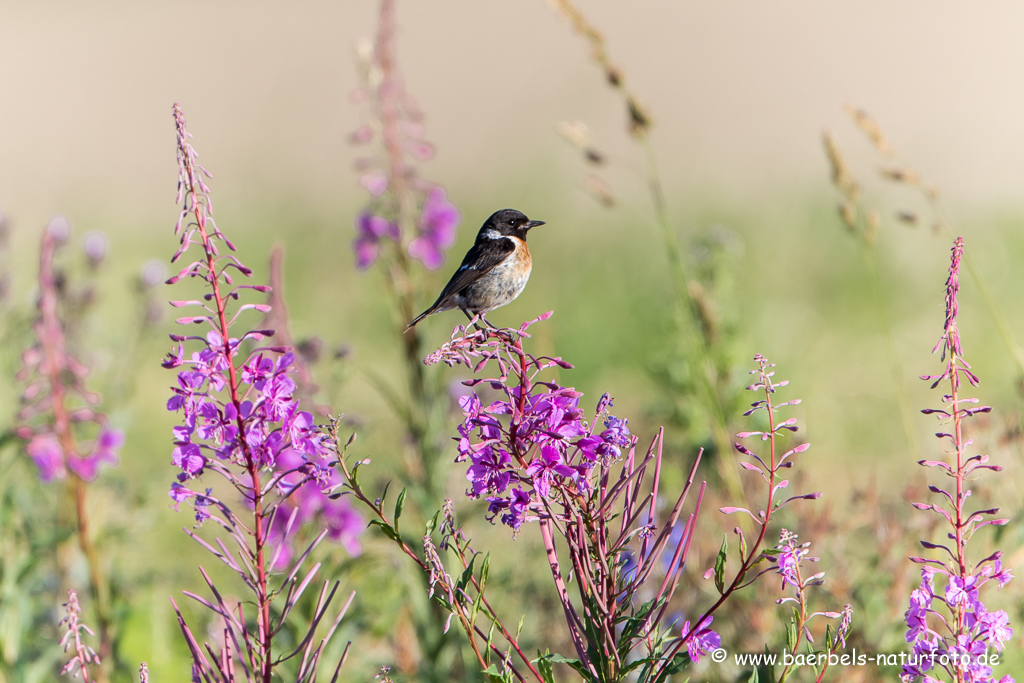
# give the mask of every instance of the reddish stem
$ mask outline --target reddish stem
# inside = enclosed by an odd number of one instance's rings
[[[260,673],[263,683],[271,683],[272,668],[271,651],[273,632],[270,623],[270,603],[265,555],[266,531],[264,524],[262,487],[259,474],[259,464],[253,456],[245,437],[245,426],[239,393],[236,368],[233,360],[227,311],[227,303],[220,290],[217,263],[218,259],[206,228],[207,217],[206,204],[202,202],[195,188],[195,170],[191,155],[186,152],[182,155],[188,185],[187,189],[192,198],[192,208],[201,238],[206,259],[207,279],[212,289],[228,375],[230,399],[235,408],[238,433],[238,441],[244,457],[246,469],[251,479],[254,522],[257,607],[259,616],[258,623],[259,633]]]

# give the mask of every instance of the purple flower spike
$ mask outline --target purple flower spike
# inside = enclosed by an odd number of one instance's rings
[[[937,559],[918,557],[914,561],[930,565],[922,573],[922,584],[911,593],[909,608],[905,614],[907,642],[913,644],[915,653],[930,655],[920,662],[904,664],[902,678],[905,683],[939,681],[934,675],[926,673],[933,668],[942,669],[954,680],[975,683],[993,683],[993,671],[981,658],[990,646],[999,653],[1013,632],[1005,611],[988,611],[980,595],[986,583],[993,581],[1002,588],[1013,576],[1001,566],[1002,550],[977,563],[968,556],[968,541],[984,526],[1005,524],[1008,520],[995,518],[998,508],[969,511],[965,505],[972,492],[969,487],[984,470],[999,472],[1001,468],[987,464],[989,457],[967,453],[971,441],[963,437],[965,420],[990,408],[978,406],[978,399],[963,397],[964,381],[976,387],[979,381],[964,358],[958,323],[959,270],[964,250],[963,237],[958,237],[953,246],[946,286],[944,331],[933,352],[940,352],[944,365],[942,374],[922,377],[934,388],[942,386],[942,409],[924,409],[924,414],[937,415],[943,424],[936,436],[943,441],[950,460],[922,460],[918,464],[940,470],[955,481],[948,492],[935,486],[928,487],[941,498],[937,504],[915,503],[916,509],[937,513],[951,528],[944,536],[952,541],[948,546],[921,541],[926,548],[940,548],[946,552]],[[945,582],[943,598],[936,598],[935,577]],[[1004,676],[999,682],[1012,682],[1011,676]]]
[[[403,276],[412,278],[412,260],[405,257],[406,253],[432,271],[442,266],[445,251],[452,246],[461,217],[459,211],[446,197],[444,189],[420,177],[416,163],[434,157],[434,147],[424,139],[423,116],[405,87],[397,66],[394,43],[393,8],[387,5],[381,7],[381,26],[374,49],[366,53],[360,72],[362,83],[354,94],[358,100],[367,104],[368,120],[358,127],[351,138],[354,144],[363,145],[372,141],[379,142],[380,150],[362,157],[355,164],[361,173],[359,184],[371,194],[368,204],[357,221],[359,235],[353,244],[359,269],[367,268],[378,259],[380,241],[386,236],[381,229],[363,225],[365,216],[379,213],[396,228],[387,235],[401,244],[401,250],[387,255],[392,257],[388,267],[400,271]],[[406,235],[407,243],[398,236],[398,224],[405,230],[415,225],[415,235]],[[413,212],[417,205],[420,209],[418,218]]]
[[[241,602],[221,610],[197,596],[197,600],[217,613],[221,645],[199,644],[175,605],[179,622],[192,654],[194,680],[227,680],[219,662],[243,662],[248,680],[275,680],[275,666],[292,656],[281,653],[274,635],[286,625],[299,593],[278,593],[271,584],[275,572],[306,577],[299,592],[312,580],[320,565],[298,574],[308,556],[326,536],[344,545],[355,554],[363,521],[349,509],[347,500],[331,501],[323,490],[333,485],[328,440],[310,413],[299,409],[296,359],[286,338],[271,347],[262,342],[276,332],[267,326],[238,329],[248,310],[265,314],[284,303],[279,298],[268,304],[245,301],[251,295],[272,293],[272,286],[236,283],[236,278],[250,278],[254,273],[235,256],[235,247],[215,223],[207,178],[212,177],[198,163],[180,106],[173,107],[178,143],[180,214],[175,230],[181,241],[172,261],[188,255],[189,264],[168,282],[173,285],[190,276],[208,288],[201,299],[171,302],[176,308],[189,307],[194,314],[177,319],[180,325],[199,325],[203,331],[170,336],[176,347],[162,365],[178,373],[166,409],[181,415],[181,424],[173,428],[174,447],[170,459],[181,470],[168,492],[176,510],[185,502],[192,508],[197,527],[209,520],[216,522],[190,534],[241,577],[249,594],[244,620]],[[313,654],[314,630],[335,593],[322,593],[312,627],[298,638],[299,679],[315,680],[319,654]],[[368,212],[356,223],[370,259],[381,240],[398,240],[398,226]],[[213,489],[199,486],[203,476],[212,473],[229,485],[223,488],[234,498],[213,497]],[[107,432],[98,438],[95,454],[110,454],[120,438]],[[220,534],[217,543],[225,550],[224,534],[238,551],[219,552],[199,534]],[[245,660],[231,647],[240,642],[255,656]],[[328,530],[308,529],[318,512]],[[292,543],[299,540],[305,547],[293,552]]]
[[[445,191],[440,188],[434,188],[424,201],[420,218],[418,236],[408,245],[409,255],[420,260],[428,270],[436,270],[444,263],[444,251],[454,244],[457,227],[461,219],[461,215],[456,206],[446,199]]]
[[[35,341],[22,355],[23,366],[16,376],[27,384],[22,397],[24,406],[18,417],[22,423],[16,430],[17,435],[28,441],[26,451],[38,468],[41,480],[47,482],[66,478],[69,472],[83,482],[97,478],[101,464],[117,464],[117,449],[123,444],[123,433],[109,427],[105,416],[93,408],[99,401],[99,397],[87,389],[83,381],[89,370],[68,352],[61,313],[68,287],[59,287],[55,259],[58,245],[67,240],[70,227],[64,219],[56,219],[44,230],[40,248],[39,291],[39,316],[33,326]],[[99,433],[94,443],[83,437],[82,432],[98,428]]]

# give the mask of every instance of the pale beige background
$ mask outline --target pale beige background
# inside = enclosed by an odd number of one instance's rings
[[[182,101],[205,159],[227,183],[244,183],[251,192],[298,190],[310,201],[355,189],[351,165],[355,154],[344,139],[359,119],[347,96],[354,86],[353,44],[374,30],[376,5],[370,2],[5,2],[0,5],[0,207],[23,223],[36,223],[55,213],[103,209],[123,217],[146,216],[170,206],[174,180],[171,102]],[[984,204],[1017,202],[1024,183],[1024,5],[1006,0],[971,4],[949,0],[792,1],[670,0],[627,2],[581,0],[580,6],[606,34],[613,57],[657,118],[656,141],[670,187],[713,188],[736,194],[822,183],[824,169],[819,140],[822,128],[847,126],[839,106],[847,100],[875,112],[902,150],[957,200]],[[428,114],[428,136],[441,150],[428,175],[439,181],[463,183],[462,192],[490,193],[497,182],[565,152],[553,128],[559,119],[585,118],[610,150],[625,149],[619,104],[601,84],[583,45],[542,0],[509,3],[492,0],[416,0],[399,4],[400,55],[408,87]]]

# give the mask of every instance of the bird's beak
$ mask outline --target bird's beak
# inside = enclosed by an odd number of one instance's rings
[[[524,226],[526,230],[545,224],[544,221],[535,220],[531,220]]]

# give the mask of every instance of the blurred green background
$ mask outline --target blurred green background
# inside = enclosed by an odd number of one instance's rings
[[[1024,62],[1024,9],[1009,1],[968,8],[953,2],[868,2],[836,8],[807,0],[782,4],[581,1],[580,7],[603,32],[613,59],[653,117],[652,141],[689,275],[709,287],[725,328],[735,387],[758,352],[776,363],[812,448],[799,465],[804,490],[824,490],[823,501],[801,507],[791,523],[824,529],[822,569],[848,578],[832,588],[838,610],[846,599],[879,610],[858,622],[866,642],[897,648],[903,607],[879,598],[888,580],[860,564],[883,544],[896,559],[916,551],[921,524],[904,499],[927,495],[901,424],[896,386],[905,384],[914,410],[939,403],[916,376],[938,372],[939,359],[928,355],[942,328],[944,284],[951,240],[929,228],[929,213],[915,193],[877,178],[878,160],[841,108],[846,101],[866,108],[880,121],[900,156],[940,189],[954,231],[963,236],[1013,334],[1024,339],[1023,281],[1015,264],[1022,255],[1024,108],[1016,66]],[[170,429],[176,420],[163,409],[174,376],[159,367],[173,315],[137,333],[140,301],[133,284],[146,264],[173,254],[176,173],[171,102],[181,101],[212,184],[217,221],[262,283],[271,246],[286,246],[285,289],[295,338],[320,337],[329,351],[316,368],[324,397],[357,428],[359,453],[373,459],[377,481],[384,482],[405,447],[395,419],[367,375],[401,378],[400,349],[380,270],[355,271],[353,219],[367,200],[353,165],[366,152],[347,141],[366,113],[349,95],[357,85],[353,45],[376,31],[376,3],[174,3],[1,3],[0,12],[0,205],[10,224],[5,369],[12,378],[33,304],[38,235],[49,216],[64,214],[74,227],[66,263],[83,261],[76,249],[88,232],[106,234],[110,251],[95,283],[96,303],[77,340],[114,423],[128,432],[119,467],[105,472],[93,501],[111,570],[131,597],[122,646],[126,661],[148,661],[157,681],[182,676],[186,662],[167,597],[201,585],[195,564],[213,565],[179,529],[192,518],[169,510]],[[669,266],[646,191],[643,158],[629,138],[620,100],[606,87],[583,42],[545,4],[445,2],[398,4],[398,55],[406,86],[426,115],[426,136],[438,150],[420,174],[444,186],[464,217],[446,266],[424,278],[420,302],[429,305],[487,214],[510,205],[549,223],[531,235],[535,271],[523,297],[491,318],[507,326],[554,309],[554,318],[536,327],[535,350],[560,355],[577,366],[559,377],[585,393],[588,407],[607,390],[642,441],[667,419],[680,472],[707,428],[673,421],[692,398],[667,388],[663,368],[672,365],[674,324]],[[1008,469],[978,491],[1017,520],[1021,498],[1018,432],[1021,376],[971,278],[964,276],[960,322],[966,354],[983,383],[977,394],[996,411],[977,429],[976,444]],[[347,568],[343,583],[357,593],[357,614],[344,633],[361,647],[346,672],[367,679],[381,663],[413,676],[412,636],[401,632],[399,559],[368,537],[366,554]],[[833,131],[881,220],[877,243],[880,275],[903,377],[894,376],[860,244],[841,223],[820,138],[824,129]],[[535,540],[524,532],[503,570],[551,606],[554,599]],[[556,130],[562,120],[584,120],[607,163],[590,169]],[[35,483],[25,456],[11,454],[4,471],[48,502],[54,491]],[[932,419],[915,414],[914,430],[926,458],[941,455]],[[424,323],[428,345],[442,344],[459,318],[451,312]],[[590,172],[607,182],[616,204],[603,207],[583,188]],[[1011,524],[998,544],[1021,567],[1023,535]],[[712,552],[730,522],[708,512],[702,521]],[[1013,585],[990,604],[1020,621]],[[14,415],[19,387],[12,380],[0,398],[0,415]],[[449,494],[458,501],[465,486],[459,466],[452,466]],[[919,211],[922,224],[908,227],[892,217],[898,209]],[[492,550],[514,542],[480,524]],[[527,621],[539,643],[558,626]],[[692,571],[695,587],[711,558],[697,556]],[[464,378],[461,370],[438,369],[445,382]]]

